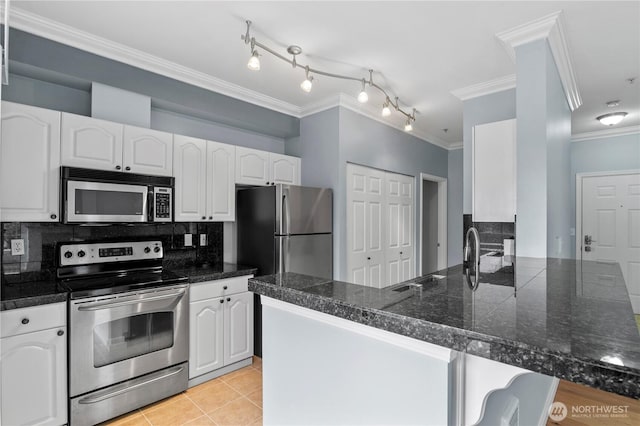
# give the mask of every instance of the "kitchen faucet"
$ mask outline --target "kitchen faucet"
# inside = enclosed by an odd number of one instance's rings
[[[467,283],[471,289],[475,291],[479,283],[480,257],[480,240],[478,231],[475,227],[471,227],[466,231],[464,252],[465,272]],[[470,236],[473,235],[475,256],[474,260],[475,268],[475,276],[472,282],[470,275],[471,264],[470,260],[471,252]]]

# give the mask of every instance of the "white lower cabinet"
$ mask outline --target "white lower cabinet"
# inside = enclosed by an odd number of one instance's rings
[[[249,358],[253,355],[253,294],[247,290],[247,281],[252,276],[245,276],[227,279],[191,284],[190,299],[190,343],[189,378],[192,379]]]
[[[67,423],[67,364],[66,303],[48,305],[5,311],[0,316],[2,320],[2,333],[0,359],[0,365],[2,389],[1,414],[1,423],[5,425],[46,425],[59,426]],[[46,328],[34,331],[37,327]]]

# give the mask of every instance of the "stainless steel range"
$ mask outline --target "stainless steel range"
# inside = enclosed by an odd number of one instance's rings
[[[69,367],[70,425],[93,425],[185,390],[188,382],[188,285],[185,278],[162,269],[163,248],[160,241],[125,242],[62,244],[58,246],[59,266],[57,273],[61,283],[69,292]]]

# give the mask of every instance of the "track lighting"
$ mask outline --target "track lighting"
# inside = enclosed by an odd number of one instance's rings
[[[411,122],[411,119],[409,118],[406,123],[404,127],[404,131],[407,132],[411,132],[413,129]]]
[[[366,93],[365,86],[366,83],[364,79],[362,79],[362,89],[357,98],[360,103],[366,103],[368,100],[368,94]]]
[[[390,108],[389,107],[389,100],[387,97],[387,99],[383,105],[382,112],[383,113],[381,113],[383,117],[387,117],[390,116],[391,112]]]
[[[311,76],[310,78],[309,73],[309,66],[305,67],[305,74],[306,78],[305,79],[300,85],[301,89],[306,92],[308,93],[311,91],[312,87],[312,83],[313,77]]]
[[[311,73],[328,77],[357,82],[360,82],[362,86],[357,98],[360,103],[366,103],[369,99],[369,95],[366,90],[366,85],[376,89],[386,98],[382,110],[382,116],[387,117],[391,115],[392,110],[403,115],[407,118],[407,122],[405,126],[405,131],[412,131],[412,122],[414,122],[417,111],[413,108],[411,114],[401,107],[397,96],[392,101],[388,92],[373,80],[373,70],[369,69],[369,79],[333,73],[312,68],[307,65],[302,65],[297,62],[297,55],[302,54],[302,48],[296,45],[290,45],[285,51],[292,56],[290,58],[277,52],[265,45],[257,41],[250,33],[251,21],[246,20],[246,33],[240,36],[245,43],[250,45],[251,57],[247,65],[250,70],[260,70],[260,64],[259,57],[256,47],[257,47],[290,64],[294,68],[303,68],[305,71],[305,79],[300,85],[301,89],[308,93],[312,90],[313,84],[313,76],[308,75]]]
[[[252,54],[247,64],[247,66],[250,70],[255,71],[259,71],[260,69],[260,61],[258,57],[258,53],[257,50],[253,50]]]

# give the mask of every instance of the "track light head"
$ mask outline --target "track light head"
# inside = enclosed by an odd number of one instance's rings
[[[406,123],[404,127],[404,131],[407,132],[411,132],[413,129],[411,122],[411,119],[409,118]]]
[[[391,112],[390,108],[389,107],[389,100],[388,97],[383,105],[382,111],[381,113],[383,117],[387,117],[390,116]]]
[[[259,57],[257,50],[254,49],[250,58],[247,64],[248,69],[252,70],[253,71],[259,71],[260,69],[260,61],[258,55]]]
[[[313,76],[309,76],[309,68],[307,65],[305,68],[305,79],[300,85],[301,89],[306,92],[308,93],[311,91],[312,87]]]
[[[360,103],[366,103],[368,100],[368,95],[365,90],[365,81],[366,80],[362,79],[362,89],[357,98]]]

